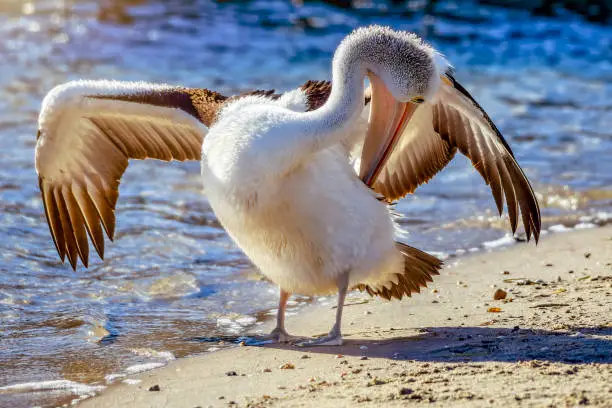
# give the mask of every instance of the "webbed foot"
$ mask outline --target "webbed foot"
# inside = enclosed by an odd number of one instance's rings
[[[297,339],[297,337],[289,335],[285,329],[277,327],[269,334],[265,337],[268,339],[278,343],[288,343]]]
[[[343,339],[341,333],[331,333],[326,336],[296,343],[295,345],[299,347],[305,347],[326,346],[341,346],[343,343]]]

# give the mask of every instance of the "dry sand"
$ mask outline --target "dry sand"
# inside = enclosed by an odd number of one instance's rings
[[[120,384],[111,386],[100,395],[84,402],[82,407],[210,407],[244,406],[303,407],[387,406],[478,407],[482,406],[525,407],[571,407],[584,405],[612,407],[612,227],[545,236],[538,247],[522,244],[494,252],[448,261],[449,266],[429,289],[412,298],[390,303],[360,295],[349,298],[344,317],[345,346],[312,349],[275,345],[240,347],[174,361],[166,367],[130,377],[142,381],[135,385]],[[328,306],[311,308],[288,319],[288,331],[306,336],[324,333],[331,326],[335,311]],[[508,291],[507,300],[493,300],[493,294],[499,287]],[[281,369],[286,362],[295,368]],[[500,308],[501,312],[491,312],[488,308]]]

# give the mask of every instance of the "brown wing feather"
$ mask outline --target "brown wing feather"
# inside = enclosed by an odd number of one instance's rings
[[[227,101],[228,97],[213,91],[207,89],[197,88],[174,87],[157,91],[145,91],[113,95],[88,95],[92,98],[130,102],[167,108],[174,108],[179,109],[199,120],[209,128],[213,122],[221,106]]]
[[[390,288],[384,287],[379,289],[363,284],[356,285],[355,288],[366,292],[372,296],[379,296],[387,300],[394,298],[401,300],[404,295],[410,297],[412,293],[419,293],[422,287],[426,287],[428,282],[432,282],[435,275],[439,275],[439,270],[442,268],[443,262],[437,258],[422,251],[402,243],[396,242],[396,247],[401,253],[404,259],[404,268],[403,272],[396,275],[397,279],[397,283],[393,282],[388,282]]]
[[[506,197],[512,232],[516,231],[519,209],[522,216],[524,228],[528,241],[533,234],[536,243],[539,239],[541,224],[540,210],[534,191],[524,173],[517,162],[509,145],[488,115],[462,85],[449,75],[452,86],[442,85],[443,95],[433,109],[442,109],[453,112],[452,116],[456,120],[445,125],[439,122],[433,122],[434,129],[439,131],[441,137],[453,140],[460,151],[470,159],[485,181],[491,188],[498,209],[501,214],[503,207],[502,190]],[[460,119],[463,124],[462,131],[456,132],[454,127]]]
[[[329,97],[331,93],[331,82],[327,81],[323,81],[309,80],[301,86],[301,90],[306,94],[307,98],[307,111],[315,110],[321,107],[326,102]]]
[[[520,211],[528,241],[532,235],[538,242],[541,225],[540,211],[535,194],[528,180],[517,162],[508,144],[490,118],[469,93],[452,77],[448,75],[448,83],[441,84],[435,104],[425,104],[418,108],[395,149],[373,186],[375,191],[384,195],[390,200],[396,200],[412,192],[421,184],[426,182],[449,163],[457,150],[469,158],[476,169],[490,187],[498,210],[502,214],[505,195],[512,231],[516,231]]]
[[[206,130],[201,124],[210,125],[218,109],[226,98],[214,92],[198,89],[159,87],[149,91],[141,87],[133,93],[99,94],[89,95],[85,92],[61,106],[62,94],[56,94],[49,106],[43,108],[52,113],[59,111],[65,113],[49,115],[51,119],[42,120],[36,150],[36,165],[45,213],[54,242],[61,259],[67,257],[72,267],[76,268],[79,256],[86,267],[89,259],[88,236],[100,257],[104,257],[104,229],[109,239],[113,239],[115,224],[114,211],[118,197],[119,183],[130,159],[199,160],[203,137]]]

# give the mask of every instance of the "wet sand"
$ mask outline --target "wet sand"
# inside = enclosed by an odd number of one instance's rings
[[[386,302],[360,295],[349,299],[344,316],[345,346],[304,349],[288,345],[245,346],[173,361],[168,366],[129,377],[133,385],[122,383],[110,386],[98,396],[83,402],[82,407],[178,407],[275,406],[284,407],[403,406],[407,403],[437,407],[488,406],[612,406],[612,227],[546,235],[538,246],[521,244],[493,252],[449,261],[441,276],[421,294],[400,302]],[[308,336],[324,333],[331,326],[335,311],[329,306],[318,306],[288,318],[288,330],[294,334]],[[507,291],[506,300],[492,300],[497,288]]]

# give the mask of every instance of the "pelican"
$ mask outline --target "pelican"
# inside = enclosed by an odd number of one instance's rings
[[[285,304],[292,293],[311,295],[339,293],[336,320],[328,335],[300,343],[305,346],[342,345],[341,322],[344,300],[349,289],[357,289],[389,300],[417,293],[438,275],[442,262],[433,256],[396,240],[396,225],[388,204],[412,192],[446,166],[458,151],[468,157],[490,188],[500,216],[506,201],[512,232],[516,232],[520,212],[527,239],[540,237],[540,211],[534,192],[507,143],[486,112],[454,78],[451,67],[444,57],[414,34],[377,26],[356,29],[339,44],[332,61],[332,83],[312,81],[283,95],[260,91],[228,98],[212,91],[151,84],[102,81],[77,81],[54,88],[43,100],[36,149],[36,166],[47,220],[58,254],[76,269],[78,258],[88,267],[88,236],[101,258],[104,252],[103,228],[112,241],[115,225],[114,210],[118,195],[118,185],[129,159],[201,160],[201,176],[209,203],[226,231],[251,260],[280,290],[277,324],[269,337],[284,343],[292,338],[285,329]]]

